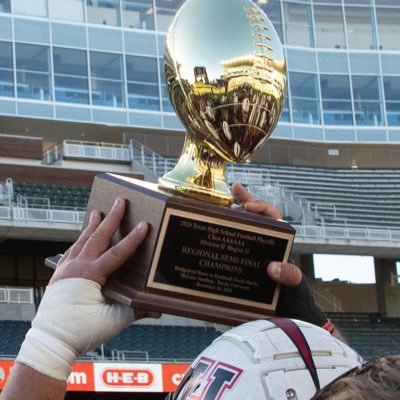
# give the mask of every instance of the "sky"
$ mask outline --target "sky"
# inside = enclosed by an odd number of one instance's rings
[[[373,257],[369,256],[334,255],[320,254],[314,254],[314,266],[316,278],[321,278],[325,281],[329,281],[337,278],[341,280],[348,281],[355,283],[375,283],[374,262]],[[397,263],[398,272],[399,274],[399,263]]]

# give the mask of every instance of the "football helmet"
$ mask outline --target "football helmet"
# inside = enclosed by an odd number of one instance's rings
[[[330,335],[326,330],[305,322],[281,318],[272,318],[268,320],[259,320],[243,324],[226,332],[219,337],[195,359],[178,389],[170,398],[174,400],[308,400],[321,388],[350,369],[360,365],[364,361],[353,349]]]

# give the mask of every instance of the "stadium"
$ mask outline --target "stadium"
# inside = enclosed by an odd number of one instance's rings
[[[94,177],[100,173],[109,172],[152,182],[172,169],[181,153],[186,132],[170,104],[164,76],[164,48],[168,27],[184,0],[0,0],[0,360],[0,391],[53,271],[43,265],[46,257],[64,252],[79,235]],[[288,67],[286,100],[279,122],[270,139],[244,164],[229,164],[227,171],[228,183],[240,182],[255,196],[269,201],[282,211],[285,219],[297,230],[291,256],[309,279],[317,302],[344,334],[350,345],[365,358],[400,352],[400,287],[397,266],[400,260],[400,42],[400,3],[395,0],[255,0],[272,22],[282,42]],[[115,338],[79,359],[69,381],[67,398],[162,399],[165,393],[174,390],[187,367],[202,350],[227,327],[213,323],[165,315],[159,320],[145,320],[135,323]],[[315,278],[314,254],[366,255],[374,258],[376,284],[357,284],[338,280],[326,282]],[[147,386],[131,385],[127,377],[144,370],[152,384]]]

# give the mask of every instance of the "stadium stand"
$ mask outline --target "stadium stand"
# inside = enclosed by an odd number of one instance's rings
[[[344,335],[350,345],[366,359],[370,359],[381,355],[400,354],[400,319],[396,318],[382,318],[379,314],[347,313],[328,314],[331,319]]]
[[[178,326],[156,325],[137,325],[133,324],[105,344],[105,354],[113,359],[124,360],[169,360],[177,362],[182,362],[191,361],[217,337],[222,333],[211,327]]]
[[[18,321],[0,320],[1,343],[0,344],[0,355],[2,358],[9,357],[7,356],[14,358],[18,351],[21,345],[26,333],[30,327],[30,321]]]

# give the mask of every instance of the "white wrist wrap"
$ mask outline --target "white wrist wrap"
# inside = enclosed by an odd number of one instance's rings
[[[100,285],[92,281],[80,278],[61,279],[48,286],[37,313],[22,345],[16,361],[23,363],[46,375],[59,380],[67,380],[71,371],[71,366],[77,356],[97,347],[102,343],[119,332],[134,320],[134,312],[131,308],[116,304],[107,304],[102,294]]]

